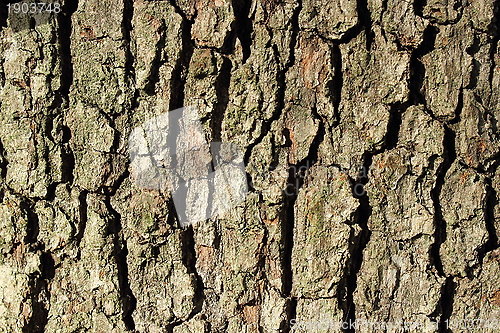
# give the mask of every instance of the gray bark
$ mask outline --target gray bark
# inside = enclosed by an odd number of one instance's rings
[[[302,332],[374,332],[377,325],[405,322],[419,323],[418,332],[492,332],[500,317],[500,169],[500,105],[499,0],[420,1],[372,0],[181,0],[159,1],[133,0],[63,0],[61,13],[33,18],[0,12],[0,332]],[[200,113],[201,127],[206,142],[229,142],[241,148],[249,189],[245,199],[227,211],[187,227],[180,226],[171,190],[139,187],[127,150],[132,130],[164,113],[185,106],[195,106]],[[354,329],[334,324],[366,320]],[[210,205],[196,197],[187,206]],[[386,332],[403,331],[394,326]]]

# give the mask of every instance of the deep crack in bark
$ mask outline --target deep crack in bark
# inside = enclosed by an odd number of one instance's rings
[[[456,158],[455,145],[455,133],[446,125],[444,125],[445,133],[443,142],[444,150],[442,162],[438,168],[435,185],[431,192],[431,196],[434,208],[434,224],[435,228],[434,237],[435,240],[431,247],[430,254],[430,259],[431,263],[436,269],[440,276],[445,276],[440,255],[440,247],[446,240],[446,222],[443,217],[440,201],[440,196],[447,172]]]
[[[420,45],[412,52],[410,62],[410,78],[409,82],[410,96],[410,104],[415,105],[422,104],[426,107],[425,98],[421,91],[425,75],[425,68],[421,60],[422,57],[434,50],[435,39],[438,32],[438,28],[429,24],[424,31],[424,36]]]
[[[211,139],[212,142],[221,142],[222,124],[229,100],[229,90],[231,78],[232,63],[230,59],[224,56],[223,57],[223,62],[215,83],[215,86],[217,98],[217,102],[214,107],[213,112],[210,119]]]
[[[297,300],[291,297],[292,283],[292,272],[291,261],[293,245],[294,221],[294,205],[298,189],[297,188],[295,195],[285,197],[283,208],[282,221],[282,230],[281,230],[283,242],[282,259],[282,294],[287,298],[286,309],[286,320],[279,325],[285,333],[290,331],[290,320],[293,319],[296,313]],[[249,146],[244,157],[245,165],[247,164],[252,150],[257,144],[261,142],[270,129],[272,122],[279,119],[285,106],[286,75],[289,70],[295,63],[295,47],[297,44],[299,29],[299,15],[302,9],[302,0],[299,0],[291,19],[292,28],[291,37],[289,48],[290,53],[287,62],[277,74],[277,81],[279,85],[276,96],[277,102],[277,106],[270,120],[264,123],[262,127],[262,133],[256,141]],[[276,60],[278,64],[280,59],[276,44],[273,48]],[[317,151],[310,150],[316,145],[319,146],[319,142],[310,146],[309,155],[315,152],[317,160]],[[303,163],[312,157],[308,156],[298,164]],[[292,167],[290,170],[289,178],[297,176],[292,174]],[[319,132],[314,140],[319,139]]]
[[[113,235],[114,252],[114,256],[117,267],[118,273],[119,291],[122,304],[122,319],[125,325],[128,330],[135,330],[135,325],[132,314],[136,307],[137,301],[131,290],[129,280],[127,257],[128,251],[127,244],[127,240],[123,238],[123,234],[121,220],[121,216],[112,206],[110,202],[110,196],[107,195],[104,202],[108,211],[112,216],[109,222],[109,228]]]
[[[452,331],[448,326],[449,320],[451,316],[453,307],[454,300],[454,296],[456,292],[457,283],[454,281],[454,277],[447,277],[445,283],[442,287],[441,292],[440,304],[441,316],[439,320],[439,327],[438,331],[441,333],[451,333]]]
[[[431,197],[434,209],[434,243],[432,244],[429,252],[431,265],[434,266],[439,276],[446,277],[446,282],[441,289],[441,296],[438,309],[441,315],[439,319],[439,332],[447,332],[445,325],[445,321],[450,318],[453,304],[456,285],[452,276],[446,276],[444,272],[443,264],[441,260],[440,251],[441,246],[446,240],[447,235],[446,226],[446,222],[443,217],[440,198],[441,191],[445,180],[446,175],[452,164],[456,160],[455,143],[455,134],[448,126],[444,124],[445,132],[443,143],[444,149],[443,160],[438,168],[435,185],[431,192]],[[436,312],[430,315],[431,318],[436,318],[438,314]]]
[[[342,56],[341,51],[338,44],[334,44],[331,48],[332,56],[331,60],[333,65],[334,71],[334,75],[333,79],[327,85],[329,89],[330,97],[332,103],[334,107],[334,119],[332,123],[333,127],[337,126],[340,122],[340,107],[342,91],[343,83],[342,60]]]
[[[25,297],[31,301],[32,313],[28,320],[22,328],[22,333],[42,333],[48,321],[48,307],[44,298],[45,294],[50,299],[48,291],[48,280],[54,277],[54,262],[50,254],[44,251],[43,246],[38,242],[39,224],[38,217],[34,210],[34,203],[28,199],[21,199],[20,208],[25,215],[27,221],[25,242],[29,252],[34,252],[41,251],[40,258],[40,274],[36,272],[28,275],[28,283],[29,291]]]
[[[249,14],[252,3],[251,1],[239,0],[232,0],[232,6],[234,11],[235,19],[232,25],[232,28],[235,32],[236,36],[240,41],[242,48],[243,55],[242,64],[245,64],[246,60],[250,57],[251,53],[252,38],[253,28],[252,20],[249,16]]]
[[[373,157],[397,146],[401,123],[401,114],[406,111],[409,103],[396,103],[390,106],[390,116],[382,146],[379,150],[365,152],[362,157],[363,163],[362,167],[365,171],[362,176],[358,173],[357,179],[351,179],[351,185],[353,192],[353,197],[358,198],[359,204],[354,216],[353,223],[359,226],[361,230],[358,235],[355,235],[355,231],[352,227],[349,239],[349,259],[345,265],[342,279],[338,285],[337,292],[339,307],[343,312],[343,322],[352,323],[356,321],[356,306],[354,302],[354,293],[357,288],[357,278],[363,262],[363,252],[370,240],[371,236],[371,231],[368,226],[368,222],[372,212],[372,208],[369,201],[369,197],[366,191],[360,196],[355,191],[356,186],[360,185],[365,186],[369,180],[367,173],[372,164]],[[349,326],[347,329],[342,328],[343,332],[355,333],[355,329]]]
[[[194,300],[194,307],[192,311],[188,317],[188,320],[196,315],[202,311],[203,305],[205,298],[204,289],[204,285],[202,277],[198,273],[196,267],[196,263],[197,259],[196,254],[196,248],[195,250],[196,243],[194,237],[194,232],[192,226],[188,226],[186,229],[181,231],[182,254],[182,258],[184,265],[187,269],[187,272],[194,275],[196,280],[196,286]]]
[[[173,110],[184,107],[185,88],[187,72],[188,72],[189,66],[194,49],[194,44],[192,38],[191,32],[193,21],[188,19],[177,6],[174,6],[176,10],[182,17],[182,23],[181,27],[182,33],[182,48],[172,73],[170,85],[170,98],[169,109]]]
[[[351,233],[349,239],[349,259],[344,269],[344,275],[338,287],[338,297],[339,307],[343,312],[343,322],[356,322],[356,306],[353,297],[357,287],[357,276],[361,268],[363,257],[363,252],[370,240],[371,232],[368,227],[368,220],[372,213],[372,209],[370,205],[367,193],[363,194],[365,195],[358,197],[360,203],[355,213],[353,223],[358,225],[362,229],[357,236],[354,235],[355,231],[351,226]],[[371,160],[372,156],[368,154],[366,156],[364,165],[371,165]],[[351,328],[346,329],[342,328],[342,332],[356,332]]]
[[[488,235],[488,240],[479,248],[478,253],[478,266],[481,268],[485,257],[487,253],[498,248],[499,246],[497,232],[495,225],[495,208],[499,203],[497,197],[497,191],[493,188],[491,180],[492,179],[486,178],[486,194],[484,206],[484,213],[485,227],[487,231]]]
[[[83,238],[87,223],[88,217],[88,208],[87,199],[88,191],[84,190],[79,194],[78,199],[79,204],[78,207],[78,224],[74,227],[77,231],[75,235],[75,242],[77,246],[78,250],[77,258],[79,261],[81,254],[81,250],[80,245]]]
[[[78,0],[66,3],[63,9],[63,15],[58,15],[59,25],[59,41],[61,53],[61,87],[56,93],[55,103],[54,108],[63,108],[67,110],[69,107],[69,97],[70,89],[73,83],[73,65],[71,47],[71,36],[73,27],[72,22],[72,15],[77,9],[79,4]],[[58,129],[62,134],[61,161],[61,181],[72,184],[74,177],[73,173],[75,166],[75,158],[69,143],[72,136],[70,128],[62,123]]]

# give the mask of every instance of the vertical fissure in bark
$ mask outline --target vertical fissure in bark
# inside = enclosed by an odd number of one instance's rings
[[[244,64],[251,54],[252,37],[253,31],[253,26],[251,17],[249,17],[252,1],[238,0],[232,0],[232,4],[235,17],[232,27],[235,32],[236,36],[240,41],[242,48],[243,57],[242,62]]]
[[[126,64],[125,62],[126,76],[129,77],[134,77],[133,73],[134,71],[133,62],[134,64],[134,58],[131,49],[131,32],[133,28],[132,22],[134,14],[134,0],[124,0],[123,5],[122,31],[123,41],[125,43],[126,53]]]
[[[283,321],[280,325],[280,332],[287,333],[291,332],[291,320],[296,318],[297,303],[298,299],[295,297],[291,297],[287,299],[286,312],[286,321]]]
[[[5,59],[0,59],[0,86],[3,87],[5,86],[6,78],[4,67],[4,65]],[[0,30],[1,32],[1,28],[0,26]],[[1,106],[1,102],[0,104]]]
[[[182,44],[182,48],[174,68],[172,72],[170,84],[170,96],[169,109],[173,110],[184,107],[185,91],[185,87],[187,79],[187,75],[192,56],[195,48],[191,33],[194,19],[189,19],[186,15],[173,0],[170,0],[170,4],[174,7],[176,13],[178,13],[182,18],[181,28]],[[179,124],[175,122],[176,123],[171,124],[168,133],[168,142],[176,142],[177,135],[180,131]],[[173,204],[169,204],[173,209],[171,213],[178,217],[178,221],[183,219],[178,215],[181,213],[176,211]],[[172,165],[177,165],[175,154],[171,154],[172,161]],[[172,198],[168,199],[172,202]]]
[[[383,146],[381,152],[392,149],[396,147],[398,142],[399,134],[400,129],[402,121],[402,115],[406,110],[409,104],[405,103],[395,103],[390,106],[390,117],[387,126],[387,130],[384,136]]]
[[[72,150],[70,146],[69,142],[72,136],[70,128],[64,125],[61,125],[60,130],[62,133],[62,137],[61,160],[61,178],[62,182],[67,182],[71,185],[74,179],[74,175],[73,173],[75,166],[75,158]]]
[[[127,257],[128,253],[127,240],[123,238],[121,220],[121,216],[112,206],[110,202],[110,196],[107,195],[104,202],[108,211],[112,216],[112,217],[109,223],[110,230],[114,236],[113,240],[114,246],[114,256],[117,267],[119,290],[122,306],[122,319],[125,325],[128,330],[135,330],[135,325],[132,314],[136,307],[137,301],[131,290],[129,280]]]
[[[4,30],[2,29],[6,27],[7,27],[8,11],[8,6],[7,8],[8,2],[2,2],[0,5],[0,31]]]
[[[498,248],[499,247],[498,240],[497,231],[495,225],[495,208],[498,204],[497,193],[495,189],[493,188],[491,179],[486,178],[486,185],[487,183],[484,211],[485,228],[486,228],[488,235],[488,240],[479,248],[478,253],[478,266],[481,267],[483,263],[485,255],[489,252]]]
[[[49,311],[51,295],[49,287],[50,281],[54,278],[55,274],[55,262],[50,252],[42,251],[40,259],[40,268],[41,274],[38,281],[40,285],[37,291],[36,291],[31,294],[38,298],[37,303],[37,312],[33,312],[33,318],[35,318],[35,323],[41,328],[41,332],[45,332],[45,327],[48,322]]]
[[[6,156],[7,154],[4,148],[3,143],[0,139],[0,177],[3,182],[3,184],[5,180],[7,175],[8,165],[9,164],[7,159]]]
[[[371,231],[368,226],[368,222],[372,212],[372,208],[369,201],[368,193],[364,190],[361,196],[355,190],[357,186],[365,186],[369,180],[368,175],[374,156],[396,147],[398,141],[401,123],[402,123],[401,114],[408,108],[408,103],[395,103],[390,106],[390,116],[382,145],[380,149],[373,151],[368,151],[364,153],[362,158],[363,164],[360,168],[364,171],[357,175],[356,179],[351,179],[351,184],[353,192],[353,196],[359,200],[359,205],[354,215],[353,224],[358,225],[361,229],[358,235],[355,235],[355,231],[352,227],[349,239],[349,259],[344,268],[344,273],[342,279],[337,288],[337,295],[339,304],[339,308],[343,311],[343,322],[355,322],[356,318],[356,305],[354,302],[354,293],[357,288],[357,278],[363,262],[363,252],[370,240],[371,236]],[[349,327],[346,329],[341,329],[345,332],[355,332],[354,328]]]
[[[295,318],[296,313],[297,299],[291,295],[293,279],[292,262],[292,257],[294,242],[295,212],[295,203],[299,192],[303,185],[309,169],[318,162],[318,155],[319,147],[324,139],[326,129],[324,121],[315,108],[311,110],[313,117],[319,121],[317,132],[309,149],[307,156],[296,164],[289,167],[289,173],[288,184],[293,184],[292,195],[289,194],[289,187],[285,192],[285,214],[283,226],[283,238],[284,242],[283,246],[284,250],[283,255],[283,294],[288,297],[287,312],[287,317],[286,328],[290,329],[290,320]]]
[[[194,307],[188,318],[191,318],[202,311],[204,301],[205,297],[204,292],[204,284],[202,278],[197,271],[196,264],[197,259],[195,246],[196,244],[194,237],[194,231],[192,226],[188,226],[187,228],[181,231],[182,257],[183,263],[187,270],[188,274],[193,274],[196,280],[196,286],[194,298]]]
[[[229,89],[231,78],[232,63],[230,59],[224,56],[223,57],[223,62],[215,83],[215,87],[216,91],[217,101],[210,119],[211,137],[211,142],[221,142],[222,124],[229,100]]]
[[[383,0],[382,3],[382,12],[380,18],[382,18],[383,13],[387,12],[387,10],[388,0]],[[382,30],[383,32],[383,29]]]
[[[118,253],[116,258],[118,263],[117,268],[118,268],[119,280],[123,280],[120,284],[120,290],[122,301],[122,307],[123,311],[122,315],[122,319],[127,329],[131,330],[135,330],[135,324],[133,318],[133,312],[136,308],[137,301],[131,290],[128,275],[128,271],[127,258],[128,252],[127,241],[123,239],[121,248]]]
[[[87,201],[88,191],[84,190],[79,194],[78,199],[79,204],[78,207],[78,224],[76,227],[77,232],[75,236],[75,240],[78,251],[77,259],[80,259],[81,253],[81,249],[80,245],[84,235],[87,223],[88,217],[88,205]]]
[[[48,281],[54,277],[54,262],[50,254],[44,251],[44,246],[38,242],[39,226],[39,221],[38,216],[34,210],[35,203],[27,198],[22,198],[20,204],[20,209],[24,214],[27,221],[26,232],[26,238],[23,240],[29,252],[39,251],[40,255],[40,272],[33,272],[28,275],[28,283],[29,291],[25,297],[27,298],[24,303],[28,304],[27,299],[31,300],[31,311],[29,319],[21,329],[23,333],[40,332],[44,332],[44,328],[48,321],[48,310],[47,303],[51,295],[47,292]]]
[[[127,84],[133,87],[136,87],[136,75],[134,66],[135,60],[134,54],[132,50],[132,42],[131,33],[133,29],[134,5],[134,0],[124,0],[124,8],[122,28],[122,33],[125,45],[126,52],[125,71],[125,79]],[[135,88],[134,94],[130,104],[125,107],[126,111],[130,117],[130,110],[134,110],[139,106],[138,99],[140,94],[139,89]],[[159,69],[163,63],[153,63],[157,66],[152,66],[152,73],[148,79],[148,84],[152,81],[156,80],[153,85],[153,90],[155,85],[159,80]],[[159,49],[163,49],[165,45],[163,38],[165,38],[165,23],[162,19],[162,25],[160,41],[156,46],[156,53],[153,62],[157,60]],[[124,135],[124,132],[119,134]]]
[[[425,68],[421,60],[422,57],[434,50],[435,41],[439,28],[429,24],[424,31],[423,39],[420,45],[412,52],[410,60],[410,77],[409,81],[410,99],[410,103],[413,105],[421,104],[426,105],[425,101],[425,97],[421,92],[425,75]]]
[[[353,223],[358,225],[361,229],[358,235],[355,235],[355,229],[351,228],[349,239],[349,258],[345,266],[342,278],[337,289],[337,293],[339,308],[343,313],[343,322],[354,322],[356,319],[356,306],[354,302],[354,293],[357,287],[357,277],[362,265],[363,257],[363,252],[371,237],[371,232],[368,227],[368,220],[372,213],[372,208],[369,202],[369,198],[366,192],[359,196],[354,191],[355,186],[359,184],[365,185],[368,181],[368,177],[362,177],[358,176],[356,179],[352,180],[353,196],[359,199],[359,205],[355,212]],[[368,152],[363,153],[363,166],[364,170],[369,170],[374,153]],[[346,329],[342,328],[342,332],[355,332],[353,328],[349,327]]]
[[[294,319],[296,312],[297,300],[291,296],[292,286],[292,253],[294,241],[294,218],[295,220],[294,207],[298,191],[298,187],[291,196],[284,195],[283,215],[282,217],[281,230],[283,242],[282,263],[282,293],[287,298],[285,322],[279,326],[284,327],[283,332],[289,332],[291,328],[289,324],[291,319]],[[299,0],[291,19],[292,29],[291,40],[289,46],[289,57],[286,64],[277,74],[278,89],[276,97],[277,101],[277,107],[274,112],[273,116],[265,125],[259,138],[251,148],[261,141],[270,129],[271,123],[279,118],[285,106],[286,76],[289,70],[295,63],[295,48],[297,44],[299,29],[299,15],[302,9],[302,0]],[[289,168],[289,176],[288,183],[295,184],[295,180],[297,168]],[[276,45],[272,47],[278,64],[280,58]],[[317,154],[317,150],[313,150],[317,144],[313,143],[310,148],[308,155]],[[305,164],[307,160],[311,160],[312,156],[308,156],[298,164]],[[318,139],[319,131],[314,140]],[[299,189],[303,184],[299,184]],[[305,167],[311,166],[311,164]]]
[[[372,30],[372,23],[371,14],[368,8],[368,0],[357,0],[356,7],[357,12],[358,16],[358,23],[346,31],[343,35],[337,42],[340,44],[346,44],[356,37],[364,30],[366,35],[366,43],[365,45],[367,50],[370,50],[372,43],[374,39],[374,34]]]
[[[493,35],[490,46],[489,56],[491,64],[489,75],[490,90],[494,89],[493,84],[493,80],[495,69],[497,65],[495,61],[495,57],[497,52],[499,40],[500,40],[500,0],[496,0],[494,4],[494,17],[491,23],[489,24],[488,29],[490,34]]]
[[[41,144],[43,148],[41,155],[42,160],[47,161],[44,168],[44,172],[47,178],[50,179],[52,174],[52,170],[53,166],[49,163],[50,159],[49,152],[49,148],[48,150],[45,142]],[[51,131],[52,123],[52,115],[47,115],[41,119],[43,119],[40,125],[43,129],[42,129],[41,133],[43,133],[48,141],[54,142],[52,136],[47,137],[46,132]],[[59,182],[53,182],[46,186],[46,192],[45,199],[49,201],[53,200],[55,197],[55,191],[56,187]]]
[[[294,165],[290,165],[288,170],[289,174],[288,179],[288,184],[293,186],[286,189],[285,196],[285,209],[286,215],[285,220],[288,226],[283,230],[284,234],[284,256],[283,265],[284,269],[283,284],[283,293],[289,297],[292,286],[292,282],[291,261],[293,245],[293,233],[295,217],[294,214],[294,206],[299,191],[303,185],[309,169],[318,161],[318,150],[320,145],[324,138],[325,130],[325,126],[323,122],[320,122],[316,135],[310,147],[308,156]],[[288,195],[290,189],[292,194],[293,195]]]
[[[72,16],[78,7],[78,0],[66,2],[63,8],[63,15],[58,15],[59,25],[58,35],[60,47],[61,75],[61,84],[60,89],[56,92],[56,96],[54,108],[62,108],[67,110],[69,107],[69,95],[70,89],[73,83],[73,64],[71,48],[72,20]],[[60,124],[58,129],[62,134],[61,161],[61,181],[72,184],[74,177],[73,173],[75,166],[75,158],[69,143],[71,136],[71,131],[69,127],[64,124]]]
[[[414,14],[420,17],[423,17],[423,10],[426,5],[427,1],[425,0],[414,0],[413,4]]]
[[[454,112],[454,117],[448,123],[452,125],[453,124],[459,123],[461,120],[461,116],[463,108],[463,92],[464,88],[461,87],[459,93],[457,105]]]
[[[445,123],[444,125],[445,133],[443,143],[444,149],[442,162],[438,168],[435,185],[431,192],[431,197],[434,209],[434,225],[435,229],[434,236],[434,242],[431,247],[430,252],[430,262],[436,269],[440,276],[445,276],[440,255],[440,247],[445,241],[447,236],[446,233],[446,222],[443,217],[440,199],[440,196],[447,172],[456,158],[455,145],[455,134]]]
[[[58,34],[60,49],[61,73],[61,86],[57,93],[62,103],[63,101],[66,105],[70,102],[68,97],[70,89],[73,83],[73,62],[71,48],[71,38],[73,25],[72,24],[72,16],[78,8],[79,3],[75,0],[66,2],[63,8],[63,14],[58,16],[59,29]]]
[[[212,171],[219,167],[219,155],[221,147],[222,137],[222,124],[229,100],[229,89],[231,78],[232,63],[230,59],[223,55],[223,62],[215,83],[217,102],[210,117],[210,128],[211,130],[209,142],[214,143],[209,146],[212,158],[211,163]],[[207,216],[210,216],[213,208],[213,204],[212,200],[209,200],[206,210]],[[214,187],[209,188],[208,198],[213,198]]]
[[[294,243],[295,209],[295,203],[299,192],[303,185],[309,169],[318,161],[318,153],[320,144],[323,142],[325,133],[325,125],[317,113],[313,108],[312,112],[316,119],[320,120],[319,126],[315,137],[309,149],[308,155],[296,164],[289,167],[289,175],[287,184],[294,184],[291,194],[289,192],[290,188],[287,188],[284,194],[285,198],[282,235],[283,243],[283,258],[282,262],[283,272],[282,278],[283,294],[287,299],[287,315],[286,322],[281,325],[284,329],[284,332],[290,332],[290,320],[295,319],[297,299],[291,295],[293,279],[292,262],[292,255]]]
[[[293,194],[289,196],[285,194],[284,212],[282,233],[283,245],[283,252],[282,265],[283,269],[282,282],[282,293],[287,297],[289,297],[292,289],[292,269],[291,265],[292,257],[292,252],[294,240],[293,234],[294,230],[294,220],[295,216],[294,211],[294,206],[296,199],[298,190],[302,185],[303,180],[296,173],[294,168],[290,166],[289,171],[288,184],[296,184],[296,178],[299,183],[297,187],[293,190]]]
[[[167,32],[165,20],[161,19],[161,26],[158,32],[161,36],[155,46],[155,55],[150,66],[151,70],[147,79],[147,82],[145,86],[144,91],[147,95],[153,96],[156,92],[156,85],[160,79],[160,68],[164,65],[165,61],[162,58],[162,54],[166,45],[166,34]],[[131,69],[133,70],[133,66]]]
[[[441,312],[441,316],[439,320],[439,327],[438,331],[441,333],[450,333],[452,332],[448,324],[450,318],[452,313],[454,300],[454,296],[456,292],[456,288],[457,284],[455,283],[454,278],[450,276],[446,278],[445,284],[442,286],[440,302],[439,301]]]
[[[375,35],[372,29],[372,21],[371,14],[368,8],[368,0],[357,0],[357,9],[358,17],[360,25],[364,28],[366,37],[366,50],[371,51],[371,46],[374,40]]]
[[[474,58],[475,54],[479,51],[481,46],[481,42],[477,32],[474,32],[474,36],[472,45],[466,49],[467,54],[468,54],[473,57],[471,61],[471,70],[468,85],[464,88],[469,89],[473,89],[477,87],[477,84],[480,72],[481,64],[479,61]]]
[[[341,100],[341,96],[343,84],[342,58],[342,54],[338,44],[334,44],[331,49],[332,53],[332,62],[334,70],[334,76],[332,80],[327,83],[329,89],[330,97],[332,103],[334,107],[334,119],[331,126],[337,126],[340,122],[340,111],[339,111]]]
[[[41,333],[45,331],[45,327],[48,322],[48,318],[49,310],[46,304],[50,304],[50,299],[51,295],[48,290],[48,286],[55,273],[55,263],[51,254],[42,250],[40,258],[40,274],[30,275],[29,285],[30,291],[28,296],[32,301],[32,314],[29,321],[22,329],[22,333]]]
[[[193,19],[188,19],[179,7],[173,1],[169,1],[176,11],[182,18],[181,30],[182,28],[182,49],[173,71],[171,79],[170,110],[178,109],[184,106],[185,91],[186,79],[195,46],[192,37],[191,31],[193,23]],[[201,312],[204,300],[204,289],[203,282],[196,269],[196,256],[195,243],[192,226],[188,226],[187,228],[181,231],[182,251],[182,255],[183,261],[189,273],[194,274],[197,283],[195,293],[195,306],[189,317],[190,318],[196,314]],[[176,128],[169,128],[169,142],[175,142],[174,136],[179,132],[178,124],[170,124]],[[169,216],[177,216],[180,221],[179,212],[175,208],[172,197],[168,206],[172,209]],[[177,321],[166,326],[167,332],[173,332],[174,328],[182,323],[182,321]],[[173,159],[172,163],[176,166],[175,155],[171,154]],[[221,104],[221,108],[225,108],[224,104]],[[218,95],[220,90],[216,87]],[[223,93],[220,98],[224,98]],[[218,104],[221,100],[222,99],[218,99]],[[218,134],[220,137],[220,129]]]
[[[26,230],[26,236],[24,239],[24,243],[29,244],[34,244],[37,242],[39,231],[39,220],[37,215],[34,210],[34,202],[27,198],[22,198],[20,205],[21,210],[25,215],[27,223]]]
[[[455,289],[455,284],[452,276],[446,276],[440,254],[441,245],[445,242],[447,237],[446,222],[443,217],[440,198],[441,193],[447,172],[456,158],[455,143],[455,133],[445,124],[443,124],[445,131],[443,142],[444,151],[443,156],[443,160],[438,168],[435,185],[431,192],[431,198],[433,203],[434,213],[434,242],[431,246],[429,252],[431,265],[434,266],[439,276],[446,277],[446,282],[441,291],[441,295],[438,308],[430,317],[435,319],[441,313],[440,322],[439,332],[446,332],[450,331],[445,326],[445,321],[450,318],[454,299]]]
[[[192,38],[191,32],[193,21],[186,18],[186,16],[175,6],[176,9],[182,17],[181,31],[182,29],[182,48],[172,73],[170,85],[170,101],[169,106],[170,110],[174,110],[184,106],[185,89],[186,79],[190,63],[194,50],[194,44]]]
[[[43,276],[34,276],[30,275],[28,284],[29,290],[29,297],[31,301],[32,312],[29,320],[22,328],[22,333],[42,333],[45,331],[45,327],[48,321],[48,310],[43,299],[44,295],[48,295],[47,288],[47,283]],[[42,266],[47,263],[41,262]],[[28,303],[26,299],[24,303]]]

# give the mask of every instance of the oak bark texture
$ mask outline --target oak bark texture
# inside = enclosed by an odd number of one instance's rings
[[[422,332],[466,331],[429,325],[447,320],[500,318],[500,169],[500,99],[499,0],[435,0],[410,2],[393,0],[172,0],[168,1],[124,0],[80,0],[63,2],[63,12],[42,23],[15,32],[3,16],[0,34],[0,178],[0,332],[291,332],[290,319],[302,322],[365,320],[376,322],[408,321],[429,324]],[[138,188],[130,172],[126,143],[132,128],[164,112],[188,105],[197,106],[207,140],[233,142],[243,149],[250,190],[245,201],[224,214],[187,228],[179,228],[170,193]],[[314,328],[314,332],[338,332],[332,328]],[[359,327],[357,332],[371,332],[371,328]]]

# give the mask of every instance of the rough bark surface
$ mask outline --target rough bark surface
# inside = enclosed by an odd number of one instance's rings
[[[491,0],[281,0],[72,0],[63,0],[61,12],[44,20],[15,23],[3,7],[0,16],[0,332],[162,332],[185,333],[234,332],[373,332],[374,326],[336,327],[332,323],[365,320],[378,324],[403,321],[421,323],[420,332],[468,332],[473,319],[476,332],[491,332],[500,315],[500,128],[500,51],[499,47],[500,2]],[[245,200],[228,212],[186,228],[180,228],[169,190],[148,190],[136,186],[126,146],[132,129],[160,114],[187,105],[197,106],[206,140],[236,143],[243,151],[250,190]]]

